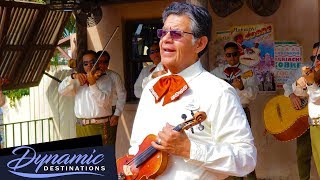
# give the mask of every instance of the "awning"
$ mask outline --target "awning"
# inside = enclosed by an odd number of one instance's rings
[[[6,2],[0,2],[0,77],[9,79],[9,83],[3,86],[4,90],[30,87],[38,85],[42,79],[43,73],[54,53],[57,44],[60,38],[64,28],[72,12],[54,11],[48,9],[46,5],[32,3],[14,2],[4,1]]]

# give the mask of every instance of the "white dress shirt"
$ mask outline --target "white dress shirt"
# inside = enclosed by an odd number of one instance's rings
[[[151,74],[150,70],[154,67],[156,66],[153,64],[151,65],[149,65],[143,68],[140,73],[134,85],[134,93],[137,98],[140,98],[143,90],[142,83],[143,83],[143,79],[147,77]]]
[[[96,118],[108,116],[112,115],[112,83],[109,77],[103,74],[96,82],[96,84],[88,86],[87,84],[80,86],[78,79],[72,79],[71,76],[67,76],[59,85],[58,90],[60,94],[67,96],[75,96],[75,102],[74,111],[77,118]]]
[[[2,107],[5,103],[5,97],[2,91],[0,89],[0,107]]]
[[[169,159],[168,164],[164,172],[155,179],[171,180],[174,179],[180,180],[189,179],[224,179],[230,175],[243,176],[253,171],[256,164],[256,150],[250,128],[247,122],[246,116],[241,105],[235,90],[227,83],[204,70],[199,60],[177,75],[183,76],[190,88],[177,100],[162,107],[163,99],[158,103],[155,103],[155,99],[149,90],[157,81],[161,76],[149,82],[145,88],[142,94],[134,121],[132,134],[130,144],[129,154],[136,154],[141,143],[148,134],[157,134],[167,123],[176,126],[184,121],[181,117],[182,113],[186,115],[188,120],[192,117],[191,110],[198,111],[205,111],[207,118],[202,124],[205,129],[201,131],[198,129],[199,125],[194,126],[194,134],[188,129],[186,133],[191,142],[190,153],[190,159],[185,159],[179,156],[169,155]],[[165,75],[171,74],[170,72]]]
[[[300,70],[297,70],[294,82],[292,79],[288,80],[288,84],[290,82],[292,82],[291,87],[293,93],[298,96],[305,97],[309,96],[308,101],[308,109],[309,117],[312,118],[319,118],[320,116],[320,90],[319,86],[315,83],[309,86],[307,86],[307,89],[300,87],[302,86],[297,86],[296,81],[298,79],[302,76],[302,72],[300,67]],[[309,64],[305,64],[301,65],[301,67],[306,66],[310,67],[312,66],[312,62],[307,63]],[[286,88],[289,89],[288,86],[290,85],[286,85]]]
[[[309,86],[307,86],[307,92],[309,96],[308,105],[308,110],[310,119],[311,118],[320,118],[320,87],[314,83],[313,85]]]
[[[114,115],[119,116],[120,116],[123,111],[125,103],[126,103],[126,91],[123,83],[119,74],[113,71],[108,69],[105,73],[106,73],[106,76],[110,78],[112,82],[112,106],[116,106],[116,109]]]
[[[252,101],[255,99],[257,94],[259,90],[258,86],[259,82],[259,81],[253,73],[253,76],[251,77],[245,78],[241,78],[243,82],[244,88],[243,90],[238,90],[240,89],[235,88],[240,99],[241,104],[245,107]],[[231,67],[229,64],[228,64],[221,66],[217,67],[210,72],[212,74],[218,77],[219,78],[227,80],[231,80],[225,75],[224,71],[227,67]],[[241,71],[241,74],[251,70],[248,66],[242,64],[238,64],[232,67],[238,67]]]

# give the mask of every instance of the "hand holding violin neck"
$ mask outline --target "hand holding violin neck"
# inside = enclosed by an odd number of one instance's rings
[[[302,66],[302,72],[303,76],[305,79],[308,85],[311,84],[313,84],[315,80],[313,79],[315,78],[314,73],[314,67],[310,67],[312,68],[308,67],[304,66],[303,68]]]
[[[96,77],[94,72],[90,71],[92,72],[88,72],[87,76],[87,80],[89,84],[89,85],[93,85],[96,84],[97,77]]]

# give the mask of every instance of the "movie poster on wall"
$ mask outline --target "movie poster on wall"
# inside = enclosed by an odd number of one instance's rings
[[[290,41],[276,41],[274,44],[275,64],[275,78],[276,88],[279,89],[283,88],[283,84],[291,77],[295,74],[296,70],[300,68],[302,59],[302,46],[296,42]]]
[[[244,64],[252,68],[260,82],[259,85],[259,91],[275,91],[274,64],[274,43],[273,28],[272,24],[259,24],[255,25],[246,25],[234,26],[224,33],[221,31],[216,33],[216,40],[214,45],[217,52],[220,48],[221,53],[215,53],[216,62],[221,64],[225,63],[224,56],[222,61],[221,54],[225,55],[224,54],[223,47],[225,43],[231,41],[237,43],[240,50],[240,63]],[[225,35],[229,34],[229,38]]]

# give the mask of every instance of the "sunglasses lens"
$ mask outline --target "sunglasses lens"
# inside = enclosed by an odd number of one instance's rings
[[[171,30],[170,32],[170,36],[174,39],[176,40],[181,38],[182,36],[182,32],[180,31],[175,30]]]
[[[157,37],[160,38],[164,37],[167,33],[168,32],[162,29],[157,29]]]
[[[161,39],[162,38],[169,32],[170,32],[170,35],[172,39],[176,40],[181,38],[182,36],[182,31],[174,30],[166,31],[168,30],[158,29],[157,32],[157,37]]]
[[[240,54],[238,52],[235,52],[231,53],[226,53],[226,57],[230,58],[231,57],[236,57]]]

